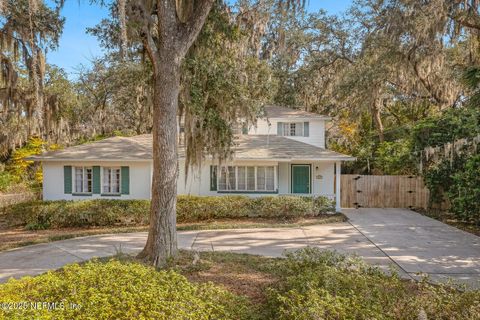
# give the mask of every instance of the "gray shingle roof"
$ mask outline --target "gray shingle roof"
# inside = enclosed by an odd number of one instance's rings
[[[332,118],[314,113],[305,111],[297,108],[290,108],[274,105],[269,105],[264,107],[267,118],[280,118],[307,119],[305,118],[312,119],[320,119],[329,120]]]
[[[29,157],[32,160],[50,161],[65,160],[115,160],[147,160],[152,159],[152,136],[147,134],[130,137],[113,137],[93,142],[83,144],[66,148],[62,150],[47,152],[41,155]]]
[[[236,141],[234,159],[241,160],[354,160],[353,157],[283,137],[272,135],[242,135]],[[70,147],[62,150],[48,152],[38,156],[29,157],[30,160],[46,161],[79,160],[89,160],[118,161],[122,160],[135,161],[143,161],[152,159],[152,135],[140,135],[132,137],[113,137],[98,141]],[[184,157],[184,148],[179,147],[179,157]]]
[[[270,159],[281,160],[326,160],[330,159],[335,160],[354,160],[354,158],[350,156],[342,154],[288,138],[274,135],[244,135],[239,138],[235,150],[234,159],[253,159],[266,160]]]

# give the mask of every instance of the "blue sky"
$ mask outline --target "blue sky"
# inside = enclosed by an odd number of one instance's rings
[[[61,14],[66,18],[66,20],[59,47],[56,51],[49,52],[47,58],[49,62],[62,68],[68,73],[70,78],[75,79],[79,65],[89,65],[92,58],[102,55],[102,51],[95,37],[86,34],[86,28],[95,26],[100,20],[108,15],[108,10],[97,5],[90,5],[89,1],[67,0]],[[308,11],[317,11],[322,8],[330,13],[337,13],[347,9],[352,0],[307,0]]]

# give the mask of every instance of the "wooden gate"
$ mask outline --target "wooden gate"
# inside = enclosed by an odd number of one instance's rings
[[[345,208],[357,208],[361,207],[382,208],[428,208],[429,191],[425,186],[421,177],[411,176],[390,176],[368,175],[341,175],[341,206]]]

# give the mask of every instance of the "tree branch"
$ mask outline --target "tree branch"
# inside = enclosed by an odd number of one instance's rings
[[[184,57],[191,46],[197,37],[200,32],[211,9],[215,0],[202,0],[195,2],[195,7],[191,17],[187,23],[180,27],[182,30],[179,50],[180,50],[181,57]]]
[[[143,44],[151,61],[153,66],[154,72],[158,71],[158,64],[159,58],[158,49],[153,38],[152,33],[152,28],[151,24],[152,20],[151,13],[147,12],[144,1],[136,1],[130,8],[132,13],[132,17],[134,17],[140,25],[140,35]]]
[[[466,17],[459,16],[461,17],[450,14],[447,16],[454,21],[467,28],[478,30],[480,30],[480,25],[467,21],[468,20],[464,18]]]

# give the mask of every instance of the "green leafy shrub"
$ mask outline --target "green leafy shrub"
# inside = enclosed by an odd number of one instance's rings
[[[460,220],[467,223],[480,224],[480,197],[478,191],[478,163],[479,151],[474,144],[456,144],[461,138],[469,141],[480,134],[480,110],[478,106],[478,86],[473,82],[478,82],[476,75],[479,70],[474,68],[466,72],[466,78],[470,79],[471,88],[476,92],[464,107],[450,109],[438,115],[424,119],[415,125],[412,131],[412,139],[415,152],[428,147],[443,146],[448,143],[455,143],[455,156],[447,156],[437,153],[437,156],[424,161],[424,170],[423,174],[425,183],[430,191],[430,204],[432,208],[445,210],[449,209]]]
[[[0,167],[0,192],[7,192],[10,190],[11,186],[15,184],[15,178],[12,174],[8,173],[10,172],[2,171]]]
[[[473,155],[454,156],[453,162],[446,158],[430,166],[424,173],[424,181],[430,192],[431,207],[435,207],[447,200],[450,210],[454,214],[457,219],[466,223],[480,225],[480,153]]]
[[[82,265],[75,264],[67,266],[57,272],[51,272],[35,277],[25,277],[19,280],[12,280],[0,286],[0,301],[5,304],[11,302],[57,302],[57,307],[51,311],[47,308],[33,309],[33,308],[9,310],[5,308],[0,308],[0,318],[5,319],[166,319],[248,319],[250,309],[246,300],[210,283],[206,284],[192,284],[183,276],[173,271],[157,271],[153,268],[136,263],[122,263],[114,259],[106,263],[92,261]],[[77,304],[79,308],[72,308],[70,304]]]
[[[448,192],[448,196],[452,205],[452,212],[461,220],[472,224],[480,225],[480,153],[468,159],[463,167],[463,170],[460,170],[453,175],[453,183]]]
[[[207,197],[201,196],[179,196],[177,199],[177,221],[184,222],[190,222],[214,219],[223,218],[237,218],[248,217],[250,214],[250,207],[251,199],[244,196],[211,196]]]
[[[3,208],[5,214],[6,220],[16,225],[24,225],[31,230],[42,229],[69,227],[102,226],[114,226],[145,225],[148,223],[149,207],[149,201],[143,200],[113,200],[102,199],[98,200],[74,201],[31,201],[17,204]]]
[[[276,287],[270,289],[268,301],[269,317],[273,319],[294,319],[299,320],[320,319],[421,319],[419,313],[425,313],[428,319],[477,319],[480,312],[480,291],[474,291],[461,292],[444,285],[432,285],[424,281],[418,283],[410,282],[401,279],[395,274],[387,275],[377,268],[367,265],[358,258],[341,255],[337,253],[311,248],[307,248],[292,253],[288,253],[285,261],[279,262],[276,271],[280,278]]]
[[[392,175],[399,175],[414,174],[416,173],[414,159],[411,153],[412,148],[410,139],[400,139],[392,142],[387,141],[379,143],[373,162],[376,169],[381,171],[383,174]]]
[[[433,147],[457,140],[461,138],[470,138],[480,134],[480,109],[476,106],[469,106],[471,107],[457,108],[452,108],[436,116],[426,118],[415,125],[412,130],[412,138],[416,150],[422,150],[429,146]]]
[[[251,216],[255,216],[267,218],[281,217],[282,218],[290,218],[306,216],[315,216],[326,210],[331,209],[332,201],[329,202],[327,198],[323,197],[318,198],[304,197],[284,196],[276,197],[271,196],[267,197],[253,198],[250,203],[250,208]],[[321,199],[323,200],[316,200]]]
[[[458,161],[461,159],[456,158],[452,164],[449,160],[444,160],[432,165],[424,171],[424,181],[430,192],[430,199],[431,205],[440,204],[446,200],[446,193],[452,185],[453,181],[452,177],[455,171],[459,170],[462,165],[462,161]]]
[[[73,201],[31,201],[17,204],[0,209],[4,214],[6,221],[15,226],[24,226],[32,230],[67,227],[112,226],[147,225],[149,221],[150,200],[117,200],[97,199],[95,200]],[[252,198],[244,196],[213,196],[209,197],[193,196],[179,196],[177,203],[177,221],[181,223],[203,221],[214,219],[222,219],[252,217],[287,219],[297,217],[316,216],[323,213],[334,211],[333,202],[323,197],[318,198],[285,196]]]

